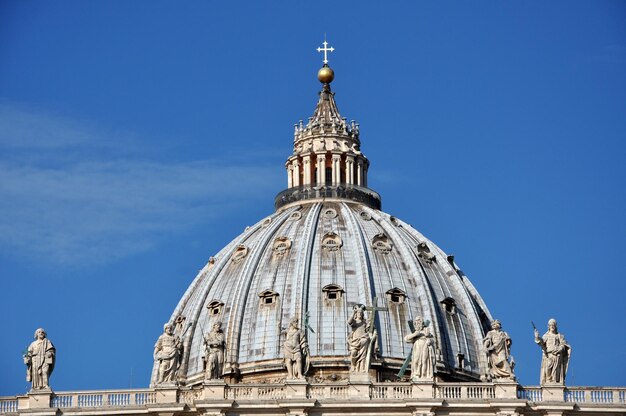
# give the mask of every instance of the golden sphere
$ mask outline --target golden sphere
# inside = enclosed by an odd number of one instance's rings
[[[326,66],[323,66],[318,72],[318,80],[322,83],[326,84],[332,82],[334,78],[334,72],[330,67]]]

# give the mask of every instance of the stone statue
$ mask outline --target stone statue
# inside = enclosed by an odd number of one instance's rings
[[[406,342],[413,343],[411,363],[411,378],[414,380],[432,380],[434,375],[435,359],[433,336],[421,317],[417,316],[413,321],[415,330],[404,338]]]
[[[211,332],[204,337],[206,362],[206,366],[205,379],[212,380],[221,379],[223,374],[224,362],[225,338],[221,326],[221,322],[217,322],[213,324]]]
[[[35,332],[34,336],[35,340],[29,346],[23,357],[25,363],[27,367],[27,371],[26,380],[32,383],[32,390],[49,390],[49,378],[54,368],[55,362],[55,355],[56,351],[51,341],[47,337],[46,331],[42,328],[38,328]]]
[[[181,339],[173,333],[173,326],[167,322],[164,326],[164,333],[158,339],[155,345],[154,354],[154,358],[158,363],[158,368],[156,384],[176,384],[177,373],[181,363],[183,345]]]
[[[548,323],[548,330],[541,338],[537,329],[534,329],[535,341],[541,348],[543,352],[541,367],[540,384],[564,384],[567,370],[571,353],[571,348],[565,340],[564,335],[560,334],[557,329],[557,323],[555,319],[550,319]]]
[[[365,319],[365,309],[363,305],[355,305],[353,308],[353,313],[347,323],[352,330],[348,337],[348,344],[351,362],[350,371],[357,373],[366,373],[368,370],[368,354],[371,341],[372,341],[369,332],[371,322]]]
[[[298,327],[298,318],[293,318],[290,322],[289,327],[286,332],[285,341],[283,345],[284,359],[285,365],[287,369],[287,379],[304,379],[304,376],[309,369],[310,361],[308,344],[305,333]]]
[[[514,367],[514,361],[510,355],[510,350],[512,343],[511,339],[507,333],[501,330],[501,324],[499,320],[494,320],[491,325],[492,329],[487,334],[483,341],[483,345],[485,349],[488,361],[490,375],[494,378],[498,379],[505,378],[514,379],[513,369]]]

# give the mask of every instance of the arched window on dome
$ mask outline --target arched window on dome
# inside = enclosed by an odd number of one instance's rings
[[[278,302],[278,298],[279,294],[272,290],[268,289],[263,291],[258,295],[260,298],[261,306],[270,306],[275,304]]]
[[[282,237],[277,237],[274,241],[272,248],[273,253],[277,256],[282,256],[286,254],[290,249],[292,245],[292,242],[289,237],[281,236]]]
[[[440,302],[442,306],[447,313],[451,315],[455,315],[456,313],[456,300],[450,297],[446,297]]]
[[[327,232],[322,238],[321,244],[322,248],[328,251],[332,252],[337,251],[341,248],[343,244],[341,239],[337,233],[331,232]]]
[[[224,303],[218,300],[213,300],[208,303],[206,307],[207,307],[209,315],[217,315],[221,314],[223,309]]]
[[[396,304],[403,304],[405,301],[407,297],[406,292],[396,287],[387,291],[386,294],[389,303],[390,302]]]
[[[334,284],[330,284],[323,287],[322,291],[326,300],[335,301],[339,300],[342,298],[344,290],[341,286]]]
[[[389,254],[392,250],[393,246],[391,241],[384,233],[380,233],[375,236],[372,240],[372,247],[375,252],[382,254]]]
[[[234,252],[231,257],[231,261],[236,264],[241,262],[247,256],[249,251],[248,247],[242,244],[239,244],[236,248]]]

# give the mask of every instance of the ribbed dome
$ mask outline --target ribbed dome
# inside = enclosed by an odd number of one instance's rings
[[[226,368],[238,369],[244,379],[280,378],[282,371],[281,331],[287,327],[291,318],[298,317],[304,322],[306,313],[310,313],[309,324],[316,333],[308,332],[313,374],[346,373],[349,362],[346,342],[349,330],[346,323],[355,304],[371,305],[375,296],[388,311],[378,313],[377,326],[379,337],[380,359],[372,361],[372,367],[379,370],[380,378],[393,378],[411,348],[403,339],[409,330],[408,321],[419,314],[432,323],[438,357],[437,370],[443,379],[478,379],[486,370],[480,346],[490,318],[486,306],[468,279],[445,253],[406,223],[383,212],[353,202],[323,201],[289,207],[266,218],[249,228],[222,250],[201,271],[183,297],[172,316],[172,323],[180,316],[193,323],[182,368],[189,384],[202,379],[202,331],[210,329],[214,321],[222,321],[226,337]],[[464,355],[463,369],[459,369],[459,353]],[[335,293],[337,299],[328,299],[328,293]]]
[[[367,187],[368,160],[360,151],[359,126],[341,117],[329,85],[324,83],[316,109],[306,126],[301,122],[295,126],[293,154],[287,159],[288,187],[275,198],[276,212],[249,228],[218,253],[199,273],[181,300],[170,320],[185,344],[178,379],[188,384],[200,383],[204,380],[203,338],[216,322],[221,322],[225,337],[224,378],[228,381],[276,381],[285,378],[282,344],[290,321],[297,317],[308,339],[311,366],[307,376],[317,380],[328,378],[335,380],[347,377],[350,363],[347,341],[350,331],[347,323],[355,305],[386,307],[375,316],[378,352],[371,360],[370,374],[380,380],[394,379],[412,347],[403,338],[410,333],[409,321],[420,315],[428,322],[435,341],[436,375],[443,380],[479,380],[488,370],[481,346],[483,337],[489,328],[491,316],[476,290],[450,257],[408,224],[381,211],[381,196]]]

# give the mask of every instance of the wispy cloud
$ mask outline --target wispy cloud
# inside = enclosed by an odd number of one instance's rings
[[[101,263],[150,249],[169,233],[175,233],[212,220],[239,205],[246,204],[271,194],[273,184],[280,180],[275,169],[265,166],[255,166],[242,162],[208,160],[171,163],[146,159],[137,155],[104,153],[108,156],[97,156],[107,133],[74,121],[36,111],[24,111],[5,104],[0,106],[0,226],[0,249],[16,251],[21,255],[33,255],[48,262],[70,265]],[[89,152],[90,158],[80,157]]]

